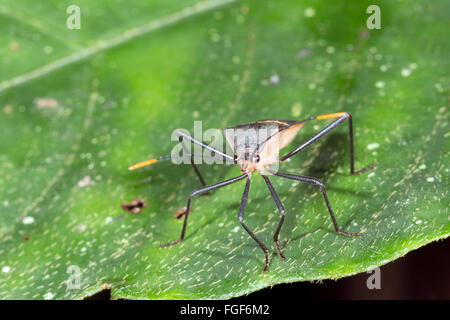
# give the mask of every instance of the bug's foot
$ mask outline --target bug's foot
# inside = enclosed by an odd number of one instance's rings
[[[364,168],[357,171],[352,172],[353,175],[357,175],[373,169],[377,167],[376,166],[375,164],[372,164]]]
[[[178,243],[182,241],[182,239],[178,239],[176,240],[175,240],[171,242],[163,244],[160,244],[161,249],[162,247],[166,247],[171,246]]]
[[[279,247],[278,241],[276,240],[274,240],[274,241],[276,248],[278,256],[284,261],[286,261],[286,259],[282,253]]]
[[[337,233],[342,235],[344,236],[351,237],[362,236],[362,233],[349,233],[344,231],[338,230],[336,230]]]

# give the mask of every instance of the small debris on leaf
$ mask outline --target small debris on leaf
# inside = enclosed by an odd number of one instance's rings
[[[139,214],[142,210],[144,208],[147,206],[147,202],[144,200],[140,198],[138,198],[128,203],[123,203],[121,206],[121,207],[124,211],[128,211],[133,214]]]
[[[6,105],[3,109],[3,113],[7,115],[11,113],[13,110],[12,106],[10,105]]]
[[[20,50],[20,44],[18,42],[12,41],[14,42],[10,42],[8,47],[10,48],[8,49],[14,52],[16,52]]]
[[[271,75],[269,79],[269,83],[272,85],[278,85],[280,82],[280,76],[276,74],[272,75]]]
[[[310,55],[311,54],[311,50],[309,49],[303,49],[297,52],[297,57],[300,58],[304,58]]]
[[[35,104],[38,109],[51,109],[55,108],[59,106],[59,102],[56,99],[52,98],[36,98],[34,101]]]
[[[182,207],[182,208],[177,209],[174,215],[174,218],[179,219],[185,215],[186,213],[186,207]],[[190,214],[192,211],[192,209],[190,209],[189,212]]]
[[[86,176],[84,177],[80,180],[79,180],[77,184],[79,188],[80,187],[84,187],[88,186],[92,184],[92,180],[90,176]]]
[[[86,226],[85,224],[81,224],[79,225],[74,229],[77,230],[75,231],[82,232],[86,230]]]

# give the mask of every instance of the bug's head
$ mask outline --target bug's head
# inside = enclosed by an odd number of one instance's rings
[[[259,153],[255,152],[253,151],[255,150],[245,150],[245,151],[235,156],[235,160],[237,164],[238,164],[240,168],[242,173],[249,173],[254,171],[256,166],[260,161],[260,157]]]

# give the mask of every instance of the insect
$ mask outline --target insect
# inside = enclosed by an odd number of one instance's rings
[[[238,221],[250,236],[265,253],[265,265],[263,270],[264,274],[269,266],[269,250],[244,223],[244,215],[253,173],[258,172],[264,179],[281,216],[280,220],[274,234],[273,239],[277,253],[281,259],[285,260],[279,245],[279,236],[285,217],[285,210],[267,174],[315,185],[320,187],[324,200],[330,215],[336,232],[341,235],[349,237],[360,236],[362,233],[352,233],[341,230],[336,220],[328,198],[324,184],[316,178],[285,173],[273,170],[273,166],[285,161],[315,142],[347,120],[349,125],[350,163],[350,171],[352,175],[359,174],[375,167],[373,164],[358,171],[354,170],[354,152],[352,116],[346,112],[339,112],[312,117],[298,121],[265,120],[252,123],[223,129],[226,138],[234,153],[232,156],[194,138],[182,131],[176,131],[184,150],[188,150],[184,142],[185,139],[206,149],[221,157],[238,165],[242,173],[240,176],[207,186],[193,159],[195,155],[190,155],[190,163],[203,186],[189,194],[183,226],[179,238],[171,242],[159,245],[163,247],[171,246],[180,242],[184,239],[191,205],[192,198],[226,186],[245,179],[246,181],[238,216]],[[334,119],[334,121],[297,147],[279,158],[279,151],[290,143],[306,122],[314,120],[324,120],[327,119]],[[164,156],[135,164],[128,169],[132,170],[166,159],[170,159],[172,156]]]

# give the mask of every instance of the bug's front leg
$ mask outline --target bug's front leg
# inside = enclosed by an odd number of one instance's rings
[[[269,265],[268,250],[267,248],[246,225],[243,220],[245,211],[246,203],[247,203],[249,190],[251,179],[251,175],[249,175],[246,184],[242,198],[238,218],[239,221],[242,226],[253,239],[260,247],[264,252],[265,256],[265,266],[262,273],[266,273],[267,270]]]
[[[195,155],[191,154],[190,162],[193,168],[201,183],[205,188],[207,185],[205,181],[198,168],[194,162],[194,156]],[[186,153],[189,154],[191,153],[189,149],[187,147],[183,140],[183,136],[182,135],[178,135],[178,138],[179,142]],[[209,194],[209,192],[204,192],[204,194]]]
[[[278,237],[285,218],[285,210],[272,184],[269,179],[266,175],[262,175],[265,181],[279,211],[281,215],[281,218],[273,238],[277,252],[280,258],[285,261],[286,260],[280,249],[278,241]]]
[[[213,185],[207,186],[196,190],[190,194],[187,203],[185,217],[181,233],[180,238],[168,243],[162,244],[161,243],[160,247],[165,247],[170,246],[176,244],[180,242],[184,239],[187,223],[187,220],[189,215],[191,203],[191,199],[194,197],[219,188],[226,186],[243,179],[247,176],[247,174],[243,174],[243,175],[227,180],[217,183]]]

